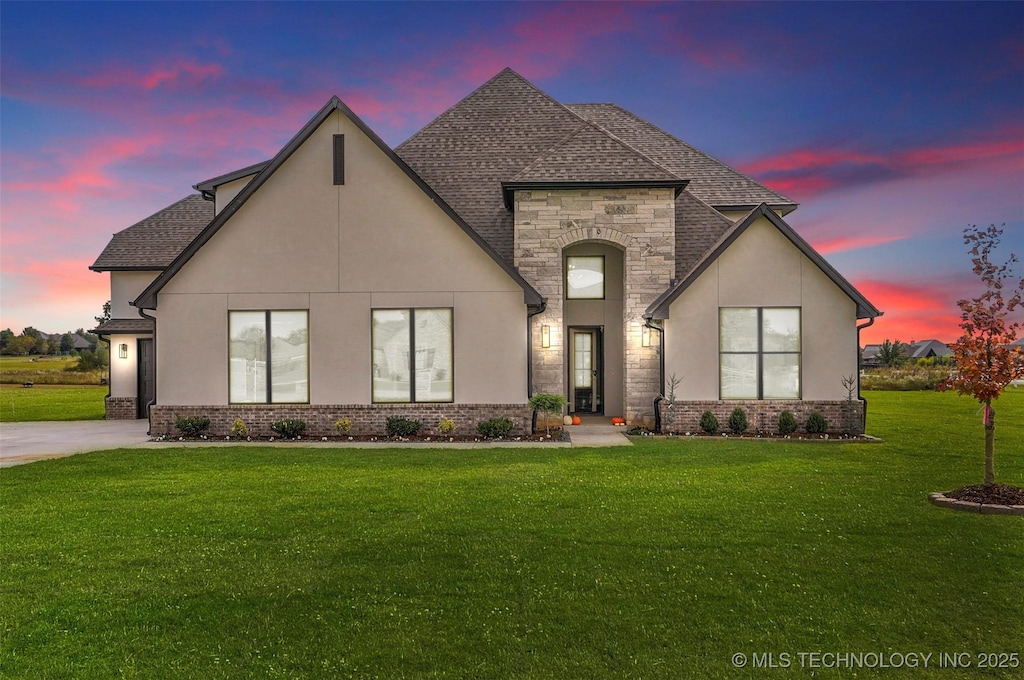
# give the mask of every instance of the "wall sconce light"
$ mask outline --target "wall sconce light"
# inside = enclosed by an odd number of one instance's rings
[[[641,326],[641,333],[642,347],[650,347],[651,345],[650,328],[646,325]]]
[[[550,340],[550,326],[546,324],[541,326],[541,343],[543,348],[550,348],[551,345]]]
[[[121,343],[119,346],[119,359],[128,359],[128,345],[125,343]]]

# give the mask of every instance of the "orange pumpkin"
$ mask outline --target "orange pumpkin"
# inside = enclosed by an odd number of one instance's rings
[[[579,425],[583,422],[580,416],[573,416],[572,420],[572,424],[575,425]]]

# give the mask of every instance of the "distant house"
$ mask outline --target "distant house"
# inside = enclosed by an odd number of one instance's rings
[[[915,362],[920,359],[935,358],[940,358],[952,356],[952,351],[943,343],[937,340],[930,339],[919,342],[914,341],[906,344],[905,360],[909,362]],[[870,344],[864,346],[861,352],[861,368],[873,368],[883,366],[879,354],[882,346],[878,344]]]
[[[952,352],[946,344],[934,339],[931,339],[919,342],[912,342],[909,347],[907,356],[909,360],[915,360],[933,358],[941,358],[951,356]]]
[[[113,346],[107,418],[147,417],[156,433],[172,431],[176,416],[203,413],[224,433],[235,417],[262,428],[272,418],[303,418],[311,431],[332,431],[335,418],[351,417],[355,429],[382,431],[387,415],[420,418],[426,425],[451,416],[466,433],[481,419],[510,415],[519,432],[530,426],[529,396],[539,392],[562,394],[574,413],[624,417],[629,424],[653,426],[668,376],[681,376],[674,412],[694,420],[673,425],[695,431],[700,412],[711,409],[724,418],[739,405],[756,422],[772,422],[783,408],[803,417],[816,410],[838,423],[847,397],[841,379],[857,371],[858,321],[882,314],[784,221],[797,204],[614,104],[562,104],[507,68],[393,150],[338,98],[333,98],[270,160],[194,184],[198,192],[114,235],[91,269],[110,273],[112,318],[97,329]]]

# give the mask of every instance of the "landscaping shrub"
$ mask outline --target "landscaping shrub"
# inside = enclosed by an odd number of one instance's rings
[[[820,412],[813,412],[808,418],[805,428],[808,433],[813,434],[818,434],[826,432],[827,428],[827,420]]]
[[[868,370],[860,379],[860,388],[867,390],[920,391],[931,391],[950,376],[950,366],[946,362],[938,365],[906,365],[896,368],[880,368]]]
[[[447,418],[443,418],[438,424],[437,428],[440,433],[445,435],[450,434],[454,432],[456,428],[456,423],[451,419]]]
[[[798,427],[798,423],[793,413],[789,410],[785,410],[780,413],[778,420],[778,432],[782,435],[789,435],[796,431]]]
[[[719,424],[717,419],[711,411],[705,411],[701,416],[699,426],[702,431],[707,434],[713,434],[719,431]]]
[[[305,432],[306,426],[306,421],[299,419],[284,419],[273,423],[270,427],[272,431],[285,438],[297,438]]]
[[[745,411],[742,408],[738,407],[732,411],[728,420],[728,427],[732,433],[738,435],[742,434],[747,430],[748,424]]]
[[[244,422],[241,418],[236,418],[233,423],[230,430],[230,436],[239,438],[248,436],[248,429]]]
[[[203,416],[195,416],[185,417],[179,416],[176,420],[176,428],[185,436],[195,437],[200,435],[208,429],[210,425],[210,418]]]
[[[512,420],[506,417],[494,418],[479,423],[476,428],[478,433],[482,436],[488,439],[500,439],[508,436],[514,428],[514,424]]]
[[[334,424],[334,426],[339,435],[346,435],[350,434],[352,427],[352,421],[348,418],[339,418]]]
[[[386,424],[386,432],[388,436],[406,437],[416,435],[420,430],[422,426],[421,422],[417,420],[413,420],[398,416],[387,417]]]

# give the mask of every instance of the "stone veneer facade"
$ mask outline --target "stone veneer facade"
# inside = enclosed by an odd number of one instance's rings
[[[351,435],[384,435],[387,417],[397,416],[420,420],[422,424],[421,434],[436,434],[438,423],[444,418],[451,418],[456,424],[455,436],[476,436],[476,424],[493,418],[508,417],[514,422],[513,435],[525,435],[531,433],[532,411],[526,404],[439,404],[316,405],[308,404],[288,404],[270,405],[238,404],[226,406],[168,406],[154,405],[151,410],[150,432],[154,436],[168,435],[178,436],[176,421],[178,417],[206,416],[212,421],[207,434],[216,437],[228,436],[236,417],[244,422],[251,436],[264,437],[275,435],[269,426],[274,422],[286,419],[300,419],[306,422],[306,435],[310,437],[336,436],[335,422],[343,417],[352,421]]]
[[[782,411],[787,410],[793,413],[798,424],[797,433],[805,433],[804,427],[810,414],[817,411],[826,419],[828,433],[864,434],[864,402],[851,401],[735,400],[721,401],[678,401],[671,405],[664,401],[659,404],[661,419],[661,432],[669,434],[680,434],[688,432],[700,432],[699,422],[704,411],[711,411],[718,420],[721,431],[728,431],[728,419],[734,409],[740,407],[746,411],[749,432],[777,433],[778,419]]]
[[[668,288],[675,275],[675,191],[670,188],[625,188],[621,189],[563,189],[516,191],[514,203],[514,264],[520,273],[548,301],[545,311],[533,318],[533,393],[544,392],[566,395],[567,368],[565,347],[563,250],[573,244],[590,241],[612,244],[624,253],[623,314],[621,325],[624,353],[623,390],[627,423],[653,426],[654,414],[653,400],[660,394],[660,333],[652,331],[650,347],[642,347],[640,326],[647,306]],[[541,347],[541,325],[548,325],[553,330],[550,349]]]

